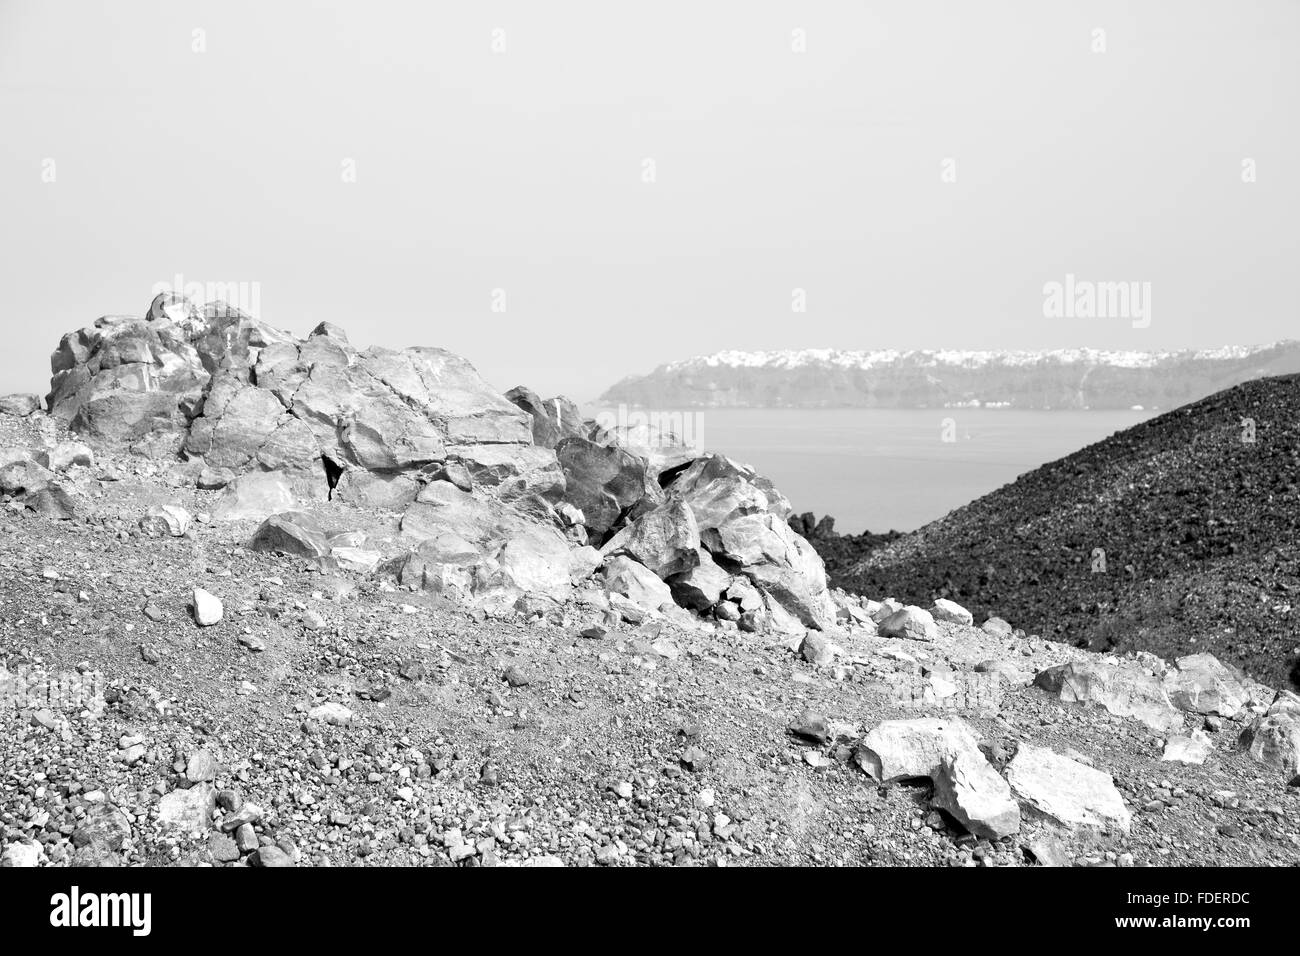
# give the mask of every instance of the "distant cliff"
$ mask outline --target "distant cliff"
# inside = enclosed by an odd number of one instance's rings
[[[602,403],[649,407],[922,408],[990,406],[1029,409],[1062,409],[1173,408],[1243,382],[1266,376],[1300,372],[1300,342],[1289,340],[1270,345],[1229,347],[1202,351],[1145,352],[1072,349],[1041,351],[880,350],[872,351],[809,350],[761,352],[728,351],[667,364],[644,376],[628,377],[604,392]]]

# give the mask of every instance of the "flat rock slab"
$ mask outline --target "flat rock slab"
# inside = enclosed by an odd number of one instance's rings
[[[978,748],[978,738],[970,726],[960,719],[928,718],[883,721],[858,743],[854,757],[859,766],[879,783],[918,778],[933,778],[945,761],[963,752],[972,753],[984,759]]]
[[[158,822],[161,826],[174,828],[190,832],[208,830],[211,825],[211,814],[215,804],[215,792],[211,783],[201,783],[187,789],[177,789],[163,795],[158,806]]]
[[[1043,747],[1023,744],[1007,768],[1007,780],[1012,790],[1025,806],[1060,825],[1069,828],[1087,828],[1128,832],[1131,824],[1131,814],[1125,805],[1110,775],[1086,766]]]

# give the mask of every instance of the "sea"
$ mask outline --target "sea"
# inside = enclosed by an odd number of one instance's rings
[[[798,511],[834,516],[836,532],[849,533],[915,530],[1045,464],[1158,414],[1154,411],[1032,411],[1001,408],[907,409],[707,409],[648,411],[594,407],[583,411],[604,421],[632,420],[639,414],[682,435],[693,445],[745,462],[773,480]]]

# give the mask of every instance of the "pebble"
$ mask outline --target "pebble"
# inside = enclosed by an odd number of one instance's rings
[[[212,626],[222,621],[224,614],[224,608],[221,600],[209,592],[201,588],[194,588],[192,598],[195,622],[202,627]]]

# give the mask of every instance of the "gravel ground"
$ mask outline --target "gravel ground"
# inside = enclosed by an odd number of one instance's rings
[[[26,854],[43,865],[1023,865],[1052,859],[1086,865],[1294,865],[1300,861],[1300,796],[1276,770],[1253,763],[1235,747],[1241,725],[1228,720],[1212,735],[1216,752],[1203,767],[1161,762],[1163,738],[1134,721],[1055,701],[1037,687],[983,682],[973,665],[997,658],[1029,673],[1089,653],[1022,633],[996,636],[974,627],[941,623],[935,642],[888,639],[859,629],[831,635],[843,653],[819,668],[774,636],[672,622],[609,626],[597,591],[535,620],[489,618],[359,573],[325,573],[304,561],[246,550],[254,524],[204,522],[215,499],[175,467],[111,455],[71,469],[65,482],[78,513],[73,520],[50,520],[9,501],[0,510],[0,659],[11,679],[0,683],[0,837],[11,862]],[[1018,835],[994,842],[975,839],[929,805],[930,786],[877,786],[852,759],[852,744],[883,719],[954,713],[966,717],[994,754],[1009,755],[1023,742],[1045,745],[1110,773],[1135,819],[1129,835],[1065,832],[1028,818]],[[0,418],[0,448],[46,444],[62,437],[48,420]],[[183,537],[149,535],[138,522],[153,504],[178,504],[197,518]],[[331,503],[319,515],[333,528],[395,533],[393,518]],[[953,707],[925,702],[923,670],[951,670],[964,688]],[[83,700],[32,701],[30,690],[79,681],[98,689]],[[223,602],[222,620],[200,628],[189,611],[195,587]],[[825,719],[828,740],[813,744],[789,731],[807,712]],[[17,694],[12,676],[22,674],[29,694]]]

